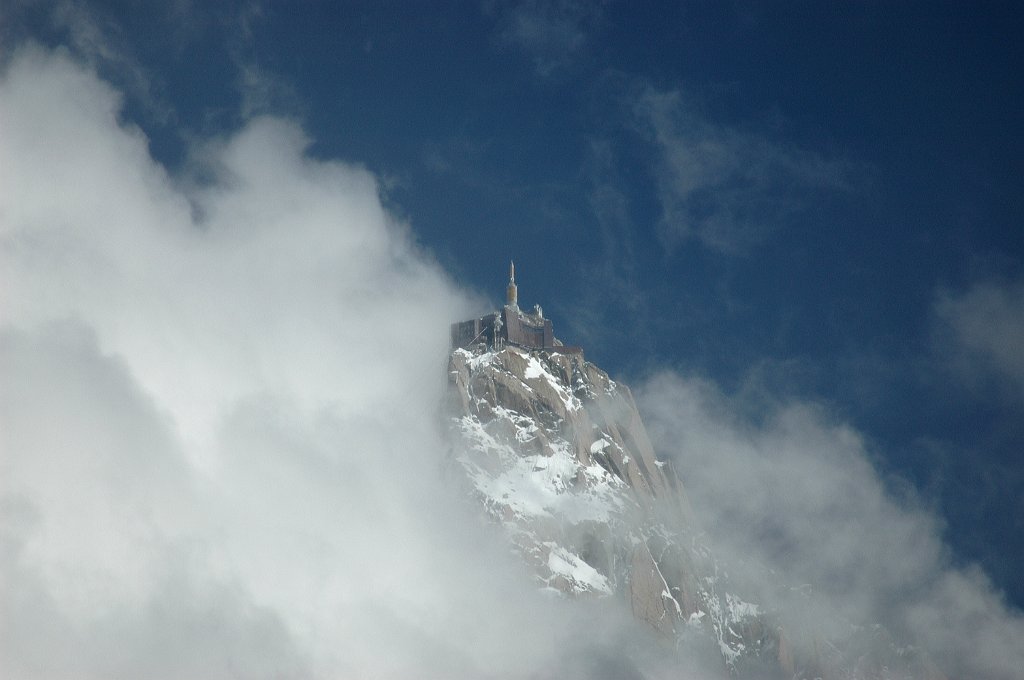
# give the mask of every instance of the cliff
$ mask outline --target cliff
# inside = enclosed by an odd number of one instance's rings
[[[481,346],[453,350],[449,360],[449,402],[447,410],[454,465],[470,496],[505,533],[542,588],[570,598],[615,597],[677,657],[698,655],[724,676],[814,678],[942,678],[923,654],[892,639],[881,626],[844,625],[848,633],[825,640],[812,623],[764,611],[729,578],[727,568],[717,560],[696,522],[684,487],[669,462],[657,458],[629,389],[575,352],[507,346],[498,350]],[[763,584],[780,581],[775,575],[764,574]]]
[[[661,638],[673,645],[684,639],[703,640],[720,651],[723,668],[734,670],[766,658],[777,664],[779,641],[758,608],[730,591],[708,548],[701,544],[684,487],[668,462],[657,459],[628,387],[618,383],[579,354],[509,347],[496,351],[455,349],[449,361],[450,409],[454,459],[468,481],[472,493],[492,519],[501,524],[542,587],[573,597],[618,597]]]

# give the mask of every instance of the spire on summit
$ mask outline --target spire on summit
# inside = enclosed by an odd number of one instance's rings
[[[506,306],[513,308],[518,310],[517,288],[514,277],[515,272],[514,269],[514,262],[510,261],[510,276],[509,283],[507,287],[507,291]]]
[[[489,348],[497,350],[508,346],[564,353],[582,353],[580,347],[566,346],[554,338],[552,322],[545,318],[539,304],[534,307],[533,311],[525,313],[519,309],[514,262],[510,262],[506,302],[503,308],[479,318],[451,324],[451,348]]]

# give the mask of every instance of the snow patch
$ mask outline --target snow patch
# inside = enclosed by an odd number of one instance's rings
[[[755,604],[746,602],[731,594],[726,593],[726,603],[731,621],[738,621],[750,617],[757,617],[760,613],[760,608]]]
[[[560,400],[565,406],[568,411],[576,411],[582,409],[582,402],[574,395],[566,389],[558,378],[547,370],[547,369],[536,357],[531,355],[528,358],[527,366],[523,374],[523,381],[540,379],[544,381],[557,393]]]
[[[528,359],[528,363],[523,375],[524,379],[530,379],[539,378],[548,373],[536,357],[530,356]]]
[[[502,508],[508,508],[516,517],[559,517],[571,523],[587,521],[608,522],[632,503],[625,494],[625,483],[597,464],[583,466],[576,457],[569,442],[560,438],[548,441],[551,455],[537,455],[523,456],[512,442],[501,441],[476,419],[468,416],[458,420],[459,428],[469,447],[458,458],[486,506],[500,518]],[[513,424],[514,440],[520,442],[531,440],[539,429],[532,419],[499,407],[495,410],[496,420]],[[498,461],[498,466],[477,464],[477,460]],[[575,483],[581,476],[584,484]]]
[[[553,576],[560,576],[566,579],[574,592],[593,592],[608,595],[612,595],[612,590],[607,578],[577,555],[552,542],[547,542],[543,544],[550,549],[547,565]]]

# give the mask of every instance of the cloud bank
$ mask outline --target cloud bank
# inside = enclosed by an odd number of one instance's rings
[[[636,392],[652,437],[660,450],[674,457],[702,528],[736,575],[742,574],[761,602],[772,608],[798,613],[800,620],[786,622],[822,637],[849,633],[849,623],[882,623],[899,637],[924,648],[951,677],[1014,678],[1023,666],[1024,616],[1010,609],[979,568],[956,566],[943,543],[941,523],[912,497],[899,497],[872,466],[869,447],[855,429],[832,421],[823,409],[807,403],[773,404],[743,395],[728,397],[710,382],[666,373],[655,376]]]
[[[544,601],[500,545],[456,504],[440,470],[445,454],[435,411],[443,401],[447,320],[470,314],[475,302],[451,282],[381,205],[376,178],[356,166],[310,159],[300,127],[273,116],[253,119],[237,132],[196,146],[188,175],[172,176],[150,158],[144,133],[121,120],[121,94],[61,52],[27,47],[9,60],[0,80],[0,580],[0,671],[11,678],[205,677],[631,677],[619,649],[642,644],[599,605]],[[791,584],[814,583],[824,609],[807,614],[826,631],[836,612],[853,620],[881,620],[941,655],[948,667],[976,677],[1011,678],[1024,663],[1016,642],[1024,637],[1024,624],[976,570],[951,565],[937,520],[910,500],[894,500],[874,470],[863,439],[807,404],[768,408],[769,418],[754,423],[743,415],[766,406],[725,397],[711,384],[665,373],[637,392],[660,450],[675,454],[703,526],[730,562],[765,565]],[[945,308],[966,347],[975,328],[1013,308],[1015,297],[979,292],[981,304],[952,297]],[[753,583],[770,606],[805,606],[774,584]],[[982,342],[976,351],[1014,369],[1013,358]],[[699,188],[676,182],[673,196],[687,198]]]
[[[375,177],[357,166],[309,159],[302,131],[290,121],[265,117],[194,149],[190,174],[173,177],[151,159],[143,132],[120,119],[121,95],[65,54],[29,46],[11,57],[0,79],[0,563],[0,665],[5,678],[207,677],[459,677],[594,676],[580,660],[622,631],[589,624],[586,639],[573,633],[592,612],[543,599],[495,538],[466,515],[443,480],[444,447],[436,418],[445,390],[446,323],[467,314],[475,301],[453,284],[381,205]]]

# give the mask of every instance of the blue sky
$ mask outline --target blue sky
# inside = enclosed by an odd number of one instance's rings
[[[792,400],[813,402],[861,432],[873,461],[896,493],[915,495],[943,519],[954,563],[979,562],[1014,604],[1024,606],[1024,468],[1019,460],[1024,446],[1024,145],[1018,130],[1024,107],[1023,13],[1015,3],[911,3],[565,2],[411,3],[187,3],[12,3],[0,16],[5,59],[30,41],[64,49],[126,94],[122,120],[142,129],[153,157],[173,173],[202,184],[195,142],[230,135],[244,123],[267,113],[296,120],[309,138],[311,156],[361,165],[379,179],[383,201],[457,284],[499,303],[510,257],[516,261],[521,301],[541,303],[563,341],[584,345],[588,358],[630,383],[666,368],[713,381],[728,395],[744,395],[754,422],[761,406]]]

